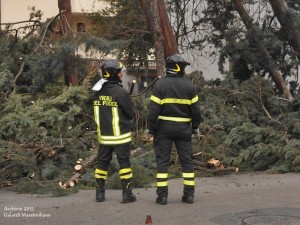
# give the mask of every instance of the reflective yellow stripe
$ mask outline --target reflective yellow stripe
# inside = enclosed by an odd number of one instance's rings
[[[96,174],[95,173],[95,178],[98,178],[106,180],[107,178],[107,176]]]
[[[120,179],[129,179],[133,177],[132,173],[130,174],[124,175],[120,175]]]
[[[157,187],[163,187],[168,186],[168,181],[163,181],[165,182],[157,182]]]
[[[94,105],[94,117],[97,127],[97,134],[99,138],[101,136],[100,127],[100,107],[98,105]]]
[[[166,104],[183,104],[190,105],[198,101],[198,96],[195,96],[192,100],[186,99],[170,98],[160,99],[153,95],[149,98],[154,102],[156,102],[156,103],[161,105]]]
[[[122,174],[132,172],[132,169],[130,168],[124,168],[119,170],[119,174]]]
[[[107,78],[111,76],[109,72],[106,70],[105,71],[106,73],[102,75]]]
[[[150,100],[153,100],[151,101],[158,103],[156,104],[161,104],[161,99],[160,99],[153,95],[151,95]]]
[[[98,142],[101,144],[113,145],[116,144],[123,144],[128,143],[132,141],[132,137],[130,137],[125,139],[119,140],[108,140],[98,139]]]
[[[157,173],[156,178],[168,178],[168,173]]]
[[[176,72],[180,72],[180,67],[177,63],[176,65],[176,69],[172,69]]]
[[[194,178],[195,177],[195,173],[182,173],[182,177],[185,178]]]
[[[170,98],[166,98],[161,100],[161,104],[183,104],[190,105],[192,104],[192,100],[184,99]]]
[[[131,132],[130,132],[117,136],[104,136],[102,135],[100,139],[103,140],[120,140],[126,138],[131,137]]]
[[[199,99],[198,95],[197,95],[191,100],[192,104],[198,101]]]
[[[119,170],[120,179],[129,179],[133,177],[132,173],[132,169],[130,168],[124,168]]]
[[[185,185],[194,186],[195,185],[195,181],[184,180],[183,183]]]
[[[95,172],[95,178],[100,178],[106,180],[107,178],[107,176],[108,172],[100,169],[96,169]]]
[[[95,172],[95,173],[107,175],[108,173],[108,172],[100,169],[96,169]]]
[[[180,122],[189,122],[192,120],[189,118],[173,117],[161,116],[160,116],[159,115],[158,119],[171,121]]]
[[[113,131],[115,136],[119,136],[120,134],[119,118],[118,107],[112,107],[112,123]]]

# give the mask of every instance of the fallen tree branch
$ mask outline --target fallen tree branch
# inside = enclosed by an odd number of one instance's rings
[[[143,94],[153,85],[154,85],[154,84],[157,80],[161,78],[161,76],[157,76],[144,90],[139,93],[135,95],[129,95],[132,97],[137,97]]]
[[[97,162],[97,153],[94,153],[88,157],[83,161],[84,160],[80,159],[75,163],[77,163],[74,168],[76,172],[75,173],[74,175],[70,177],[70,178],[67,182],[63,183],[62,181],[59,182],[59,186],[65,189],[70,187],[74,187],[81,177],[86,171],[86,168]]]
[[[204,167],[196,166],[193,168],[197,171],[205,172],[215,174],[213,175],[218,175],[229,172],[233,172],[238,173],[239,171],[240,170],[236,167],[230,167],[224,168],[220,169],[222,168],[217,168],[209,169]]]
[[[13,82],[13,86],[14,88],[12,94],[16,94],[17,84],[16,85],[17,81],[21,75],[23,73],[25,64],[22,58],[20,58],[21,64],[20,68],[17,75],[15,77]]]
[[[43,42],[46,35],[46,33],[49,27],[52,23],[52,22],[58,18],[61,14],[61,11],[60,13],[56,15],[56,16],[52,18],[45,28],[45,30],[42,36],[42,39],[41,40],[33,52],[34,55],[35,53],[42,43]]]

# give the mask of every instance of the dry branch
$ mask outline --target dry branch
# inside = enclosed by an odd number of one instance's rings
[[[21,63],[20,68],[17,75],[15,77],[13,82],[13,86],[14,88],[12,94],[16,94],[17,85],[17,81],[19,77],[20,77],[23,72],[25,64],[22,58],[20,58]]]
[[[211,173],[216,175],[229,172],[234,172],[238,173],[239,169],[238,167],[229,167],[225,168],[223,164],[219,160],[213,159],[211,159],[206,162],[202,162],[197,160],[192,160],[192,162],[194,165],[194,169],[197,171],[206,172]]]
[[[211,173],[215,175],[218,175],[229,172],[233,172],[238,173],[239,169],[235,167],[219,168],[208,169],[208,168],[197,166],[196,166],[193,168],[197,171],[206,172]]]

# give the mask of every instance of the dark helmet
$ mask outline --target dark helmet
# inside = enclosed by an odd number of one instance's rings
[[[184,70],[187,65],[190,65],[190,63],[184,60],[182,56],[178,54],[173,54],[175,55],[169,56],[166,60],[166,72],[167,74],[171,74],[184,75]]]
[[[120,81],[120,79],[118,75],[121,70],[125,68],[123,65],[123,64],[116,60],[106,60],[102,66],[101,67],[101,73],[102,78],[107,80],[114,81]]]

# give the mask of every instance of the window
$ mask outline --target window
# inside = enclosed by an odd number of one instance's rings
[[[77,32],[86,32],[86,24],[82,22],[78,22],[77,25]]]

